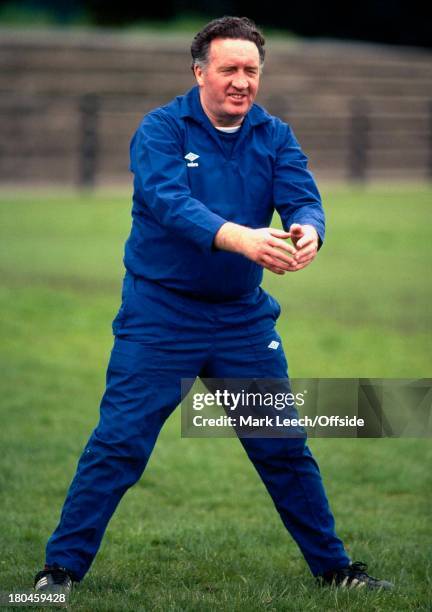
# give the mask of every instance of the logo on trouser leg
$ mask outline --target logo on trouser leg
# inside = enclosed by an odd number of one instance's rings
[[[275,350],[278,348],[280,343],[276,341],[272,340],[268,346],[268,348]]]

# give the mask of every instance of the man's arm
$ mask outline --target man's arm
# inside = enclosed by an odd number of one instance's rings
[[[213,212],[203,203],[192,196],[188,182],[186,162],[182,148],[182,138],[178,130],[160,110],[146,116],[132,139],[130,150],[131,161],[130,168],[135,176],[135,188],[138,195],[161,225],[171,232],[184,236],[185,240],[190,240],[206,251],[212,250],[215,234],[227,220]]]
[[[325,217],[321,202],[321,198],[313,177],[307,167],[307,158],[302,151],[290,127],[280,121],[278,125],[277,139],[279,143],[278,147],[273,180],[273,199],[275,207],[281,218],[283,226],[291,235],[291,239],[297,250],[295,257],[298,264],[297,271],[312,262],[324,240],[325,230]]]

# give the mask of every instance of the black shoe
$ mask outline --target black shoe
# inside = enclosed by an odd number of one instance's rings
[[[74,578],[72,574],[66,568],[45,566],[45,569],[36,574],[34,581],[34,590],[49,593],[62,593],[69,595],[71,591]]]
[[[372,590],[385,589],[391,589],[395,586],[392,583],[385,580],[380,580],[366,574],[367,564],[360,562],[354,562],[347,567],[340,569],[328,572],[317,578],[321,586],[328,585],[342,588],[353,589],[359,589],[364,588]]]

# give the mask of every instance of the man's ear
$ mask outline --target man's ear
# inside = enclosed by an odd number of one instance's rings
[[[204,84],[203,77],[203,71],[201,67],[197,65],[195,65],[193,69],[195,77],[199,86],[201,86]]]

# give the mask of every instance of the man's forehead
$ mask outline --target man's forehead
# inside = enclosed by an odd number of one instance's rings
[[[248,40],[224,38],[216,38],[211,41],[209,56],[210,62],[223,63],[236,63],[238,62],[259,65],[259,54],[258,49],[254,42]]]

